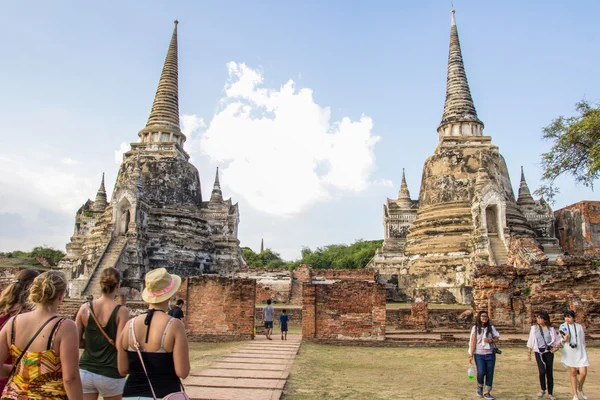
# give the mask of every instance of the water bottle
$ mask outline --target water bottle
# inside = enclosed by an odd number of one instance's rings
[[[467,372],[469,381],[474,379],[474,370],[471,364],[469,364]]]

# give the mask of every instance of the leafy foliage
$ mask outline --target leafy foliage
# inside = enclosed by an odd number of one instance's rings
[[[50,247],[42,246],[38,246],[34,248],[29,252],[26,252],[18,250],[12,251],[13,252],[0,253],[0,256],[4,256],[10,258],[20,258],[24,259],[29,258],[42,257],[47,259],[56,265],[65,255],[65,253],[59,250]]]
[[[544,195],[549,201],[553,202],[555,195],[560,191],[554,184],[555,179],[562,174],[566,173],[572,175],[576,182],[593,189],[594,182],[600,175],[600,108],[592,106],[587,101],[583,100],[575,105],[579,115],[566,118],[561,116],[553,120],[547,127],[543,128],[543,138],[553,142],[552,148],[547,152],[541,155],[542,159],[541,164],[543,171],[542,179],[543,183],[541,187],[534,192],[538,195]]]
[[[302,264],[309,264],[316,269],[325,269],[329,268],[340,269],[355,269],[364,268],[374,255],[377,249],[382,246],[383,240],[366,241],[362,240],[358,240],[351,245],[337,244],[320,247],[313,251],[306,247],[302,249],[302,258],[299,263]]]
[[[307,247],[303,247],[301,251],[301,260],[287,261],[281,259],[280,255],[270,249],[266,249],[262,252],[258,254],[248,247],[242,247],[242,253],[249,266],[256,268],[264,267],[273,268],[282,268],[293,269],[302,264],[310,264],[313,268],[318,269],[336,268],[337,269],[357,269],[365,267],[370,260],[375,255],[376,249],[382,246],[383,240],[366,241],[362,240],[358,240],[350,245],[338,244],[319,247],[313,251]]]

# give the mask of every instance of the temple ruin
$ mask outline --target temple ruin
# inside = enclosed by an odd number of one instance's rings
[[[178,94],[178,63],[177,20],[175,25],[150,115],[146,125],[138,134],[139,141],[131,144],[131,149],[124,154],[110,201],[108,201],[103,177],[94,202],[89,200],[76,212],[74,233],[67,247],[67,255],[58,265],[71,279],[69,293],[71,297],[83,297],[98,292],[98,281],[101,270],[114,266],[122,272],[124,289],[128,298],[138,298],[146,271],[162,266],[184,277],[213,273],[228,275],[245,264],[238,241],[239,210],[237,204],[223,198],[217,171],[210,199],[203,202],[199,172],[189,161],[189,156],[183,147],[186,139],[180,128]]]
[[[469,304],[472,300],[471,284],[474,268],[484,265],[507,265],[523,267],[546,264],[562,253],[555,234],[553,211],[544,199],[534,200],[531,195],[522,170],[518,197],[515,197],[505,161],[491,137],[484,135],[484,124],[478,117],[468,84],[453,9],[452,14],[445,103],[441,122],[438,128],[439,143],[433,154],[425,161],[418,200],[412,200],[403,173],[401,187],[397,199],[388,199],[384,207],[384,243],[368,266],[379,272],[380,281],[388,285],[388,300],[403,301],[411,300],[417,292],[422,293],[432,302]]]

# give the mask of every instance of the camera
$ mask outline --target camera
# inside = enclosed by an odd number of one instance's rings
[[[572,348],[576,348],[577,346],[577,344],[568,343],[570,344],[568,345]]]
[[[494,346],[493,351],[496,354],[500,354],[498,355],[502,354],[502,352],[499,348],[495,347]]]

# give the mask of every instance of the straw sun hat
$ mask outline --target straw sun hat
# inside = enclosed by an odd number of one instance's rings
[[[147,303],[155,304],[163,302],[169,299],[175,295],[181,284],[181,278],[178,276],[173,274],[169,274],[165,268],[158,268],[147,273],[145,277],[145,287],[142,293],[142,299]]]

